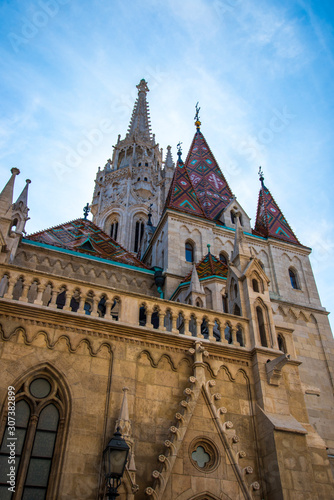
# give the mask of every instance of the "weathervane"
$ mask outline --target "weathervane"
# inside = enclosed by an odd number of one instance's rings
[[[84,219],[87,220],[88,213],[90,212],[89,204],[88,202],[84,208],[83,207]]]
[[[259,177],[260,182],[261,180],[261,184],[263,184],[264,178],[262,167],[260,166],[258,171]]]
[[[179,142],[177,145],[177,154],[179,158],[179,159],[181,162],[182,148],[181,149],[182,142]]]
[[[199,102],[197,102],[195,107],[196,111],[196,113],[194,118],[195,122],[195,124],[198,130],[199,130],[201,123],[199,119],[199,112],[201,108],[197,105],[199,105]]]

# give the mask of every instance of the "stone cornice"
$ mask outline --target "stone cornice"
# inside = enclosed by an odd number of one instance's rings
[[[320,308],[310,306],[303,304],[293,302],[283,301],[285,300],[271,298],[271,302],[280,305],[288,307],[294,307],[300,309],[304,309],[310,312],[321,314],[328,316],[331,313],[322,307],[318,307]]]

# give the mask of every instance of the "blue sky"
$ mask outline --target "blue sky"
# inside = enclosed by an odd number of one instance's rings
[[[195,130],[193,123],[195,102],[200,101],[202,130],[234,193],[254,223],[259,189],[257,170],[262,164],[266,183],[300,241],[313,249],[311,259],[323,305],[334,312],[333,268],[334,246],[333,209],[334,161],[333,132],[334,78],[333,31],[334,5],[331,1],[281,0],[163,0],[122,1],[114,0],[50,0],[30,1],[0,0],[0,60],[1,70],[0,93],[0,179],[3,186],[14,165],[22,171],[16,182],[16,195],[23,188],[26,178],[30,178],[30,219],[26,225],[29,233],[82,216],[82,206],[91,201],[97,166],[102,167],[110,156],[118,134],[125,135],[136,94],[135,85],[144,77],[149,83],[149,99],[153,132],[164,151],[169,143],[176,158],[176,143],[182,141],[185,155]]]

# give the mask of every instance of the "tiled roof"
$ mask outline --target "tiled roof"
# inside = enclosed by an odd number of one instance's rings
[[[166,201],[165,208],[173,208],[207,218],[211,220],[218,216],[221,212],[229,203],[233,196],[232,192],[215,159],[202,133],[197,129],[185,163],[181,162],[177,163],[170,191]]]
[[[226,278],[228,271],[228,266],[209,252],[196,266],[197,273],[200,280],[209,278],[215,276]],[[191,272],[182,280],[181,284],[190,281],[192,272]]]
[[[125,264],[147,269],[149,268],[132,254],[126,250],[89,220],[81,219],[77,219],[46,230],[29,235],[25,239],[42,243],[101,258]]]
[[[266,237],[270,237],[286,241],[292,243],[300,245],[300,243],[283,215],[283,214],[269,191],[262,181],[262,185],[259,194],[257,213],[254,233]]]

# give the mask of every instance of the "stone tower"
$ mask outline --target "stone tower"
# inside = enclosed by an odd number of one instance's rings
[[[151,132],[148,103],[146,97],[149,90],[146,82],[143,78],[137,86],[138,92],[138,97],[135,103],[128,130],[123,140],[119,134],[117,143],[114,147],[112,159],[108,160],[103,170],[99,169],[97,173],[91,209],[93,216],[93,222],[104,230],[111,237],[129,250],[136,253],[139,251],[144,234],[149,212],[152,212],[152,223],[156,225],[161,215],[165,200],[174,171],[174,166],[169,145],[167,149],[166,161],[163,162],[162,150]]]

